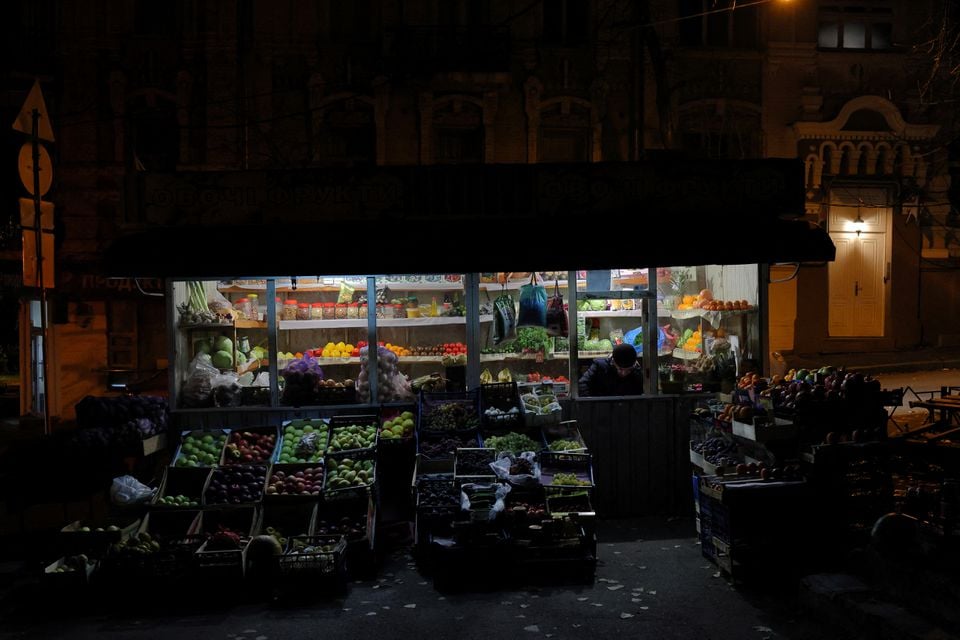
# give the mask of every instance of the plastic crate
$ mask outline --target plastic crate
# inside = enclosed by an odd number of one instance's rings
[[[485,429],[504,430],[512,430],[522,425],[523,421],[523,415],[516,381],[481,384],[479,396],[481,417],[481,427]],[[491,415],[487,412],[493,409],[503,413]]]
[[[44,568],[42,579],[43,584],[49,588],[70,590],[86,588],[99,564],[96,560],[89,560],[77,568],[67,561],[67,557],[62,557]],[[59,571],[59,567],[65,567],[66,571]]]
[[[330,405],[355,404],[359,402],[357,393],[355,387],[351,386],[347,387],[330,387],[320,386],[315,389],[313,400],[314,404],[321,405]]]
[[[279,573],[282,577],[317,578],[325,579],[330,578],[346,580],[346,539],[342,536],[296,536],[291,538],[286,549],[279,559]],[[331,546],[330,550],[319,550],[319,546]],[[311,550],[304,552],[304,548]]]
[[[322,493],[325,471],[323,460],[318,463],[303,463],[275,464],[267,471],[263,495],[263,503],[295,503],[307,501],[316,501]],[[284,474],[283,479],[304,472],[311,472],[312,479],[317,486],[316,490],[312,491],[308,488],[304,489],[309,493],[270,493],[272,481],[282,479],[276,477],[278,473]],[[316,483],[317,472],[319,472],[319,483]]]
[[[207,540],[195,551],[194,558],[198,573],[205,577],[232,578],[242,578],[245,572],[246,560],[246,551],[249,541],[249,537],[241,537],[240,548],[236,549],[214,549],[210,548],[211,541]]]
[[[488,465],[496,460],[496,451],[492,449],[480,448],[458,448],[455,455],[454,470],[454,479],[467,482],[482,482],[495,481],[496,475]],[[488,463],[484,469],[468,468],[464,466],[462,461],[465,455],[482,456]]]
[[[108,545],[127,538],[136,533],[141,523],[140,518],[126,517],[114,517],[101,520],[76,520],[64,526],[59,533],[64,549],[68,553],[86,553],[95,552],[105,549]]]
[[[220,462],[221,466],[226,466],[242,464],[269,464],[274,458],[280,438],[279,432],[276,427],[248,427],[250,428],[235,429],[231,431],[225,444]],[[230,445],[237,442],[238,439],[243,438],[244,434],[254,434],[252,433],[261,434],[274,435],[272,448],[263,458],[263,460],[244,460],[230,453],[231,449]]]
[[[575,442],[580,446],[569,449],[563,449],[564,452],[579,453],[586,453],[588,449],[586,444],[582,437],[576,420],[570,420],[550,424],[546,424],[541,427],[541,435],[546,449],[553,451],[550,447],[551,443],[559,441],[564,441]]]
[[[594,481],[592,465],[592,456],[589,454],[543,451],[540,456],[541,474],[540,478],[541,484],[547,487],[579,488],[583,487],[590,488],[594,487]],[[580,481],[588,484],[558,484],[554,482],[555,475],[560,473],[573,474]]]
[[[204,490],[206,488],[208,479],[213,471],[211,467],[169,467],[164,470],[164,474],[159,488],[150,503],[151,508],[162,509],[198,509],[202,503]],[[184,495],[194,504],[168,504],[162,501],[164,497]]]
[[[185,430],[181,432],[180,440],[171,462],[171,466],[177,467],[186,466],[177,463],[188,455],[183,452],[184,442],[188,436],[193,436],[199,438],[209,435],[213,437],[223,437],[223,442],[219,447],[219,452],[215,454],[216,458],[212,464],[198,464],[195,466],[209,467],[219,465],[222,459],[223,453],[223,448],[229,438],[230,429],[214,429],[212,430]]]
[[[376,463],[374,450],[367,450],[348,455],[326,456],[325,463],[324,496],[326,497],[344,492],[366,494],[375,483],[376,473]],[[346,485],[335,481],[341,476],[340,470],[346,458],[352,461],[362,461],[370,463],[366,482]]]
[[[451,473],[456,449],[463,447],[478,447],[482,445],[478,432],[474,430],[469,432],[449,433],[443,433],[437,434],[433,433],[417,434],[417,452],[425,462],[436,461],[449,461]],[[449,438],[449,445],[442,451],[431,445],[438,445],[443,443],[445,438]]]
[[[460,392],[421,392],[419,397],[417,429],[419,433],[448,433],[476,431],[480,424],[479,397],[479,391],[475,389],[470,391]],[[463,410],[457,412],[461,419],[457,425],[448,429],[435,427],[434,419],[437,415],[437,411],[444,411],[440,408],[446,405],[459,405]]]
[[[374,451],[377,446],[379,427],[379,418],[375,415],[352,415],[348,416],[337,416],[330,419],[330,431],[328,440],[326,453],[328,456],[333,455],[340,457],[348,457],[362,453]],[[360,448],[350,449],[330,450],[333,442],[338,433],[351,426],[358,426],[367,429],[372,429],[374,435],[373,442],[370,446]]]
[[[234,507],[240,505],[252,505],[258,503],[262,500],[263,490],[269,471],[269,464],[255,464],[251,465],[231,465],[212,470],[204,486],[202,505],[206,507]],[[213,494],[213,485],[218,482],[222,484],[233,484],[232,480],[239,475],[248,473],[253,477],[249,482],[259,484],[259,490],[246,501],[241,501],[239,497],[234,501],[233,496],[229,496],[227,501],[223,501]]]
[[[547,493],[545,501],[546,501],[547,513],[552,516],[569,516],[573,515],[583,517],[592,517],[596,515],[590,498],[589,491],[583,490],[578,491],[559,491]]]
[[[301,439],[290,432],[291,428],[301,430],[305,427],[309,427],[315,432],[319,434],[316,453],[307,462],[322,462],[329,441],[329,426],[327,421],[323,419],[297,419],[282,422],[280,432],[280,439],[273,458],[273,463],[282,463],[280,458],[287,443],[292,443],[294,449]],[[300,463],[298,462],[290,461],[286,463]]]

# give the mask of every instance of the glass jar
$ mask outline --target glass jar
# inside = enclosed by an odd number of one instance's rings
[[[256,321],[260,321],[261,319],[259,298],[258,294],[252,293],[247,296],[250,310],[246,317],[251,320]]]
[[[296,320],[297,316],[298,304],[296,299],[286,299],[283,304],[283,320]]]
[[[275,297],[275,309],[276,321],[278,322],[283,319],[283,311],[284,307],[283,302],[280,297]]]
[[[233,303],[234,309],[240,313],[244,319],[251,319],[251,312],[250,303],[247,297],[243,297],[238,299]]]
[[[359,305],[359,310],[358,317],[361,319],[368,319],[368,303],[363,303]]]
[[[381,319],[385,318],[385,305],[382,303],[377,303],[375,307],[375,314],[376,318]]]
[[[347,303],[336,303],[335,308],[335,319],[347,319]]]
[[[347,303],[347,319],[359,319],[359,304],[355,302]]]
[[[403,304],[392,304],[393,313],[392,316],[394,318],[407,318],[406,310]]]
[[[310,311],[310,319],[314,320],[318,320],[323,318],[323,303],[318,302],[311,304]]]
[[[296,320],[310,320],[310,305],[307,303],[301,303],[297,305],[296,316]]]
[[[324,320],[331,320],[336,318],[335,310],[335,303],[331,302],[326,302],[328,303],[323,303],[323,308],[322,312]]]

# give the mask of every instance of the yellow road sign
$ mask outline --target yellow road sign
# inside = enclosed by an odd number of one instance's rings
[[[33,154],[33,144],[29,142],[22,145],[18,159],[18,166],[21,182],[31,195],[35,195],[35,184]],[[42,145],[38,145],[38,155],[39,161],[36,169],[39,173],[39,185],[41,197],[47,193],[52,185],[53,175],[52,161],[48,152]]]
[[[32,136],[32,125],[34,108],[38,111],[38,138],[54,143],[54,137],[50,120],[40,86],[39,80],[35,80],[34,84],[29,93],[26,100],[13,124],[13,129]]]
[[[31,199],[19,198],[20,212],[20,222],[22,228],[35,229],[36,225],[35,217],[35,202]],[[46,201],[41,201],[41,228],[46,231],[54,231],[54,204]]]

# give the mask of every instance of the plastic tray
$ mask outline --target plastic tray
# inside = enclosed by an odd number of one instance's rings
[[[576,448],[563,450],[567,452],[585,453],[587,449],[586,443],[583,439],[575,419],[556,423],[546,424],[541,427],[541,435],[546,449],[550,450],[550,444],[555,441],[562,440],[577,442],[580,446]]]
[[[326,454],[341,457],[348,457],[362,453],[373,451],[377,448],[379,432],[379,418],[375,415],[356,415],[352,416],[338,416],[330,419],[330,429],[327,447]],[[334,451],[330,451],[330,444],[339,430],[353,425],[370,428],[373,428],[375,434],[373,444],[367,447]]]
[[[590,488],[594,487],[594,481],[592,465],[592,458],[590,454],[555,452],[541,452],[540,459],[541,472],[540,481],[546,487],[575,489]],[[559,473],[575,474],[578,479],[590,483],[583,485],[560,485],[553,482],[554,476]]]
[[[241,464],[269,464],[275,457],[280,438],[279,430],[275,427],[250,427],[246,428],[233,429],[230,434],[224,447],[220,464],[227,466]],[[245,433],[253,433],[270,434],[274,435],[273,448],[265,457],[263,461],[247,461],[235,458],[229,454],[228,445],[236,438]]]
[[[375,482],[376,474],[376,462],[373,450],[366,450],[360,453],[349,455],[345,455],[327,456],[325,462],[324,497],[331,496],[345,492],[352,493],[366,493]],[[373,462],[373,467],[366,483],[340,487],[331,486],[331,481],[334,477],[332,473],[333,465],[341,466],[345,457],[355,461],[360,460],[368,460]]]
[[[308,501],[317,501],[322,493],[325,472],[325,468],[322,460],[318,463],[302,463],[276,464],[272,465],[267,474],[264,485],[263,500],[266,503],[294,503]],[[267,490],[270,485],[274,475],[278,472],[282,472],[289,476],[309,469],[319,469],[321,474],[320,489],[316,494],[268,493]]]
[[[480,385],[479,401],[481,427],[487,429],[510,430],[521,425],[523,421],[523,413],[521,409],[517,384],[516,382],[500,382]],[[491,408],[506,412],[515,409],[515,413],[505,413],[497,415],[488,415],[487,411]]]
[[[292,425],[296,428],[310,425],[315,431],[320,434],[317,457],[314,461],[321,463],[327,447],[329,439],[329,426],[327,421],[323,419],[298,419],[283,422],[280,431],[280,438],[273,457],[273,463],[281,463],[280,459],[284,446],[288,439],[286,432],[287,428]],[[294,446],[299,441],[299,437],[294,440]],[[289,464],[297,464],[300,462],[289,462]]]
[[[164,470],[164,475],[159,488],[150,504],[152,508],[161,509],[198,509],[203,501],[203,495],[209,476],[214,472],[212,467],[169,467]],[[162,497],[184,495],[197,504],[191,506],[168,505],[160,501]]]
[[[213,429],[211,430],[185,430],[181,432],[180,440],[174,455],[171,461],[171,466],[178,467],[177,462],[181,455],[182,451],[183,443],[187,436],[191,435],[201,437],[205,435],[209,435],[216,436],[221,435],[225,436],[224,445],[229,438],[230,429]],[[223,446],[221,446],[215,462],[211,465],[199,465],[207,468],[219,465],[223,455]]]
[[[470,391],[460,392],[421,392],[419,399],[417,429],[421,433],[427,433],[440,434],[475,431],[480,424],[479,397],[479,391],[475,389]],[[466,424],[460,425],[455,429],[437,429],[432,427],[430,420],[433,411],[444,404],[461,404],[466,410]]]
[[[288,541],[288,547],[279,560],[279,572],[281,576],[313,577],[346,579],[346,539],[342,536],[295,536]],[[334,549],[328,552],[318,551],[308,553],[293,553],[293,549],[299,544],[315,545],[334,544]]]

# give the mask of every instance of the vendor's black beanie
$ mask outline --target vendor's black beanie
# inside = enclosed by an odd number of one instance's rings
[[[623,368],[635,366],[637,354],[634,346],[622,342],[614,347],[612,355],[614,362],[619,366]]]

